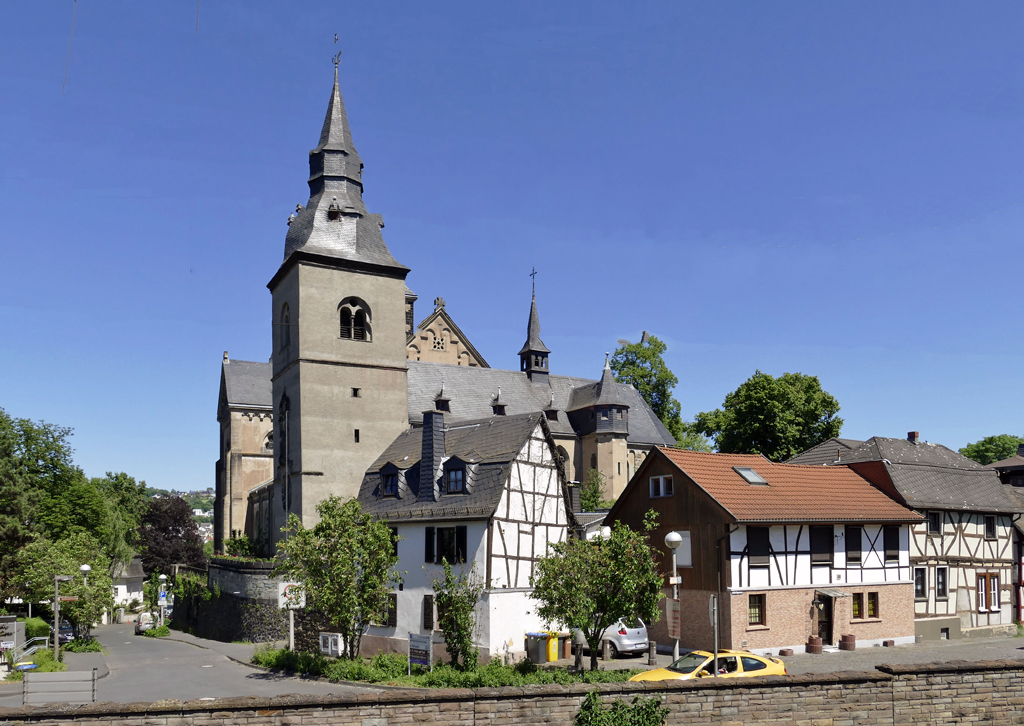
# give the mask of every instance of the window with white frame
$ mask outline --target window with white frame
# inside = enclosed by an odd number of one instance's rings
[[[977,577],[977,590],[978,610],[981,612],[994,612],[1000,610],[999,583],[999,578],[998,574],[979,574]]]
[[[658,476],[650,478],[650,497],[654,498],[673,496],[673,485],[672,476]]]
[[[927,599],[927,568],[923,567],[914,567],[914,593],[915,599]]]

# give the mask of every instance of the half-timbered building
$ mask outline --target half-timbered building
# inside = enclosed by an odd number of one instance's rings
[[[1018,514],[1024,513],[1024,444],[1018,446],[1016,455],[992,463],[988,466],[996,471],[1004,487],[1004,491],[1017,508]],[[1013,620],[1019,622],[1024,621],[1024,584],[1022,584],[1022,572],[1024,572],[1024,524],[1019,517],[1015,517],[1013,524],[1013,568],[1012,575],[1013,597]]]
[[[918,511],[924,519],[912,527],[911,553],[916,631],[923,639],[959,638],[965,635],[993,634],[1011,629],[1014,618],[1013,593],[1014,540],[1012,523],[1019,506],[1008,497],[994,469],[983,466],[942,445],[922,441],[918,432],[910,432],[906,439],[874,437],[841,454],[838,465],[850,467],[896,501]],[[798,464],[804,460],[803,453],[789,462]]]
[[[438,655],[444,652],[433,597],[433,581],[442,576],[442,558],[452,564],[455,574],[467,572],[485,587],[478,607],[475,639],[484,659],[505,654],[523,657],[525,633],[545,626],[536,613],[537,603],[531,599],[533,564],[547,553],[550,544],[566,539],[571,517],[568,492],[562,466],[545,416],[541,413],[448,422],[440,411],[424,412],[422,428],[405,430],[367,470],[358,498],[366,511],[389,522],[397,537],[398,569],[405,573],[403,586],[393,594],[394,607],[387,623],[371,627],[362,641],[366,651],[405,651],[409,633],[434,635]]]
[[[868,645],[890,639],[905,643],[914,641],[913,584],[909,549],[909,525],[922,517],[891,499],[857,474],[843,467],[797,466],[773,463],[760,456],[704,453],[659,446],[646,460],[605,519],[638,527],[648,509],[659,513],[658,528],[652,534],[652,543],[661,553],[663,571],[671,575],[671,554],[663,542],[668,531],[678,531],[684,543],[677,551],[677,574],[680,578],[680,644],[694,649],[713,646],[713,627],[708,615],[711,596],[719,597],[720,647],[745,649],[763,653],[806,644],[810,635],[820,636],[827,646],[852,633],[857,643]],[[650,629],[659,643],[668,642],[666,622]]]

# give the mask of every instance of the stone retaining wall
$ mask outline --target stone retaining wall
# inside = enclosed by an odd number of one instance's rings
[[[472,723],[523,726],[571,723],[587,691],[597,688],[608,701],[618,697],[628,701],[637,695],[659,697],[670,710],[666,725],[776,723],[813,726],[982,723],[999,725],[1024,723],[1024,660],[982,662],[959,662],[921,666],[880,666],[876,672],[830,674],[731,680],[560,686],[550,685],[492,689],[398,690],[354,696],[289,696],[277,698],[243,698],[188,702],[165,701],[149,704],[94,704],[83,707],[0,709],[0,722],[52,726],[349,726],[397,726],[422,722],[456,726]]]

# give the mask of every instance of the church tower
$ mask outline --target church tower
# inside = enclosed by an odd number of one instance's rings
[[[288,219],[283,263],[268,285],[273,299],[273,332],[272,381],[274,420],[274,494],[272,539],[277,540],[288,513],[296,513],[307,527],[317,522],[316,505],[331,494],[350,499],[357,495],[364,472],[399,433],[408,427],[406,345],[406,276],[410,270],[394,260],[382,236],[382,216],[368,213],[362,199],[361,160],[354,146],[339,87],[336,58],[334,83],[319,142],[309,154],[309,201]]]

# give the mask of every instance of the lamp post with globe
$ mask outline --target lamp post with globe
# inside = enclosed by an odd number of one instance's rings
[[[665,537],[665,544],[671,551],[671,573],[669,581],[672,585],[672,594],[673,600],[678,601],[679,596],[678,585],[679,579],[677,565],[677,550],[683,542],[681,535],[675,531],[670,531]],[[673,662],[679,659],[679,642],[678,631],[679,623],[675,623],[674,628],[676,635],[673,646]]]

